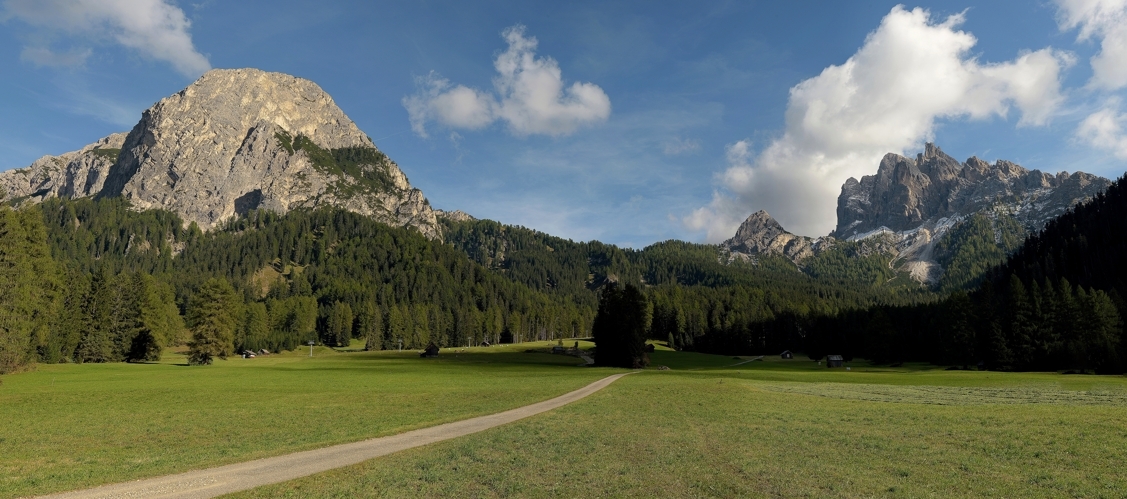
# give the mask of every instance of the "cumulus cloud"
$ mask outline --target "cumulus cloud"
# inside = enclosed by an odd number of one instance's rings
[[[558,63],[550,57],[536,57],[537,39],[525,35],[525,28],[518,25],[505,30],[502,35],[508,44],[507,50],[496,57],[493,64],[499,75],[493,79],[493,92],[478,90],[462,85],[455,85],[433,72],[417,81],[417,93],[403,98],[403,104],[408,111],[412,129],[421,136],[427,137],[426,123],[435,122],[450,128],[479,129],[498,121],[504,122],[512,133],[519,135],[540,134],[554,136],[567,135],[582,126],[607,120],[611,109],[609,97],[596,84],[575,82],[566,87]]]
[[[1077,130],[1077,136],[1095,147],[1112,152],[1115,156],[1121,159],[1127,159],[1127,134],[1124,129],[1127,125],[1127,114],[1119,113],[1120,100],[1112,97],[1104,108],[1090,115],[1082,121]]]
[[[190,22],[181,9],[163,0],[4,0],[4,17],[17,19],[53,34],[65,34],[94,41],[111,40],[145,56],[171,63],[177,71],[187,76],[197,76],[211,68],[208,60],[195,49],[189,32]],[[22,58],[42,65],[81,64],[85,59],[81,50],[67,54],[57,54],[43,46],[32,46],[24,50]]]
[[[1088,86],[1104,96],[1127,87],[1127,0],[1056,0],[1059,10],[1059,23],[1062,30],[1078,29],[1078,41],[1099,39],[1100,51],[1089,60],[1093,72]],[[1076,138],[1097,148],[1111,152],[1118,158],[1127,159],[1127,133],[1124,129],[1127,117],[1119,111],[1121,99],[1113,94],[1100,109],[1083,120],[1076,131]]]
[[[783,134],[757,153],[746,140],[728,146],[728,168],[717,177],[721,186],[710,204],[682,219],[688,228],[706,232],[708,241],[720,241],[731,236],[740,222],[753,211],[765,208],[792,232],[823,236],[836,226],[836,200],[844,180],[874,173],[881,157],[888,152],[906,152],[920,147],[923,141],[932,137],[937,120],[1007,117],[1012,107],[1020,110],[1019,126],[1040,125],[1051,119],[1061,105],[1060,72],[1073,63],[1072,56],[1049,48],[1020,54],[1016,59],[1001,63],[980,63],[969,51],[977,43],[974,35],[957,29],[964,19],[963,13],[934,22],[928,10],[895,7],[884,17],[876,30],[868,35],[862,47],[843,64],[826,67],[821,74],[791,88]]]
[[[1059,21],[1061,28],[1066,30],[1079,29],[1078,40],[1083,41],[1095,38],[1100,40],[1100,51],[1090,59],[1093,75],[1089,85],[1100,89],[1113,90],[1127,87],[1127,0],[1055,0],[1059,8]]]

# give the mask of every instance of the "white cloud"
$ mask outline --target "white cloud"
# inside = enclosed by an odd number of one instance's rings
[[[519,135],[540,134],[554,136],[567,135],[582,126],[607,120],[611,109],[609,97],[596,84],[575,82],[565,87],[558,63],[550,57],[536,58],[537,39],[526,37],[524,27],[517,25],[502,32],[509,48],[493,61],[498,74],[493,81],[495,94],[459,85],[453,85],[433,72],[417,82],[419,88],[415,95],[404,97],[403,104],[408,111],[412,129],[421,136],[426,137],[426,123],[433,121],[450,128],[480,129],[496,121],[504,121],[512,133]]]
[[[1078,41],[1099,39],[1100,51],[1090,59],[1092,77],[1087,86],[1102,93],[1103,97],[1127,87],[1127,0],[1055,0],[1059,8],[1059,23],[1062,30],[1079,29]],[[1100,110],[1090,115],[1081,122],[1075,133],[1077,138],[1097,148],[1111,152],[1118,158],[1127,159],[1127,133],[1124,129],[1127,117],[1119,112],[1121,99],[1113,94],[1104,104]]]
[[[417,79],[416,83],[420,90],[416,94],[403,98],[403,105],[407,108],[412,129],[421,136],[428,137],[425,127],[427,121],[433,120],[452,128],[479,129],[488,125],[495,120],[493,112],[496,104],[489,95],[461,85],[451,86],[449,81],[438,76],[434,71],[427,76]]]
[[[903,152],[920,147],[922,141],[931,138],[938,119],[1006,117],[1013,106],[1020,110],[1019,126],[1045,124],[1057,111],[1063,100],[1060,90],[1060,72],[1074,62],[1071,55],[1050,49],[1022,53],[1011,62],[983,64],[968,53],[977,41],[973,35],[956,29],[965,17],[959,13],[939,22],[933,22],[927,10],[895,7],[885,16],[876,30],[868,35],[862,47],[843,64],[828,67],[820,74],[791,88],[784,133],[756,155],[746,140],[728,147],[728,169],[718,176],[721,186],[709,206],[700,208],[682,220],[689,229],[707,232],[707,239],[714,242],[729,238],[743,219],[756,209],[766,209],[791,232],[823,236],[836,225],[836,200],[844,180],[874,173],[881,157],[888,152]]]
[[[1120,99],[1112,98],[1103,109],[1090,115],[1082,121],[1077,130],[1077,137],[1098,148],[1112,152],[1115,156],[1121,159],[1127,159],[1127,134],[1124,130],[1127,125],[1127,115],[1119,112]]]
[[[1059,22],[1062,29],[1070,30],[1079,28],[1078,39],[1082,41],[1096,38],[1100,39],[1100,51],[1089,60],[1094,73],[1089,85],[1100,89],[1111,90],[1127,87],[1127,0],[1055,0],[1059,8]]]
[[[185,75],[195,77],[211,68],[208,59],[195,50],[189,32],[190,22],[181,9],[162,0],[4,0],[4,18],[18,18],[29,25],[55,33],[61,33],[85,38],[94,41],[100,41],[108,38],[145,56],[171,63],[176,70]],[[48,47],[28,47],[24,52],[23,58],[39,63],[67,61],[48,55],[53,54]],[[72,62],[79,64],[84,58],[72,58]]]

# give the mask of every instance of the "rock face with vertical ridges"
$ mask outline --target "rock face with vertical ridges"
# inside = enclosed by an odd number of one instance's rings
[[[999,160],[992,165],[975,157],[961,163],[946,154],[934,144],[928,143],[924,151],[914,159],[890,153],[881,161],[877,174],[846,180],[838,200],[838,225],[831,235],[838,238],[850,238],[884,228],[894,232],[910,230],[947,218],[964,216],[1004,204],[1029,230],[1036,230],[1078,202],[1089,198],[1111,185],[1107,179],[1082,172],[1051,174],[1026,169],[1009,161]]]
[[[1111,183],[1107,179],[1082,172],[1051,174],[1026,169],[1009,161],[1001,160],[991,164],[974,157],[961,164],[933,144],[929,143],[915,159],[889,153],[883,158],[875,174],[846,180],[838,200],[838,226],[829,236],[816,239],[790,234],[763,210],[753,214],[741,225],[733,238],[720,245],[732,255],[753,259],[758,255],[782,255],[801,266],[804,260],[834,246],[836,239],[863,240],[888,257],[890,266],[906,272],[919,282],[936,284],[945,271],[938,262],[937,246],[952,228],[968,217],[981,213],[993,221],[1000,217],[1011,217],[1028,233],[1038,231],[1050,220],[1106,189]],[[995,226],[996,243],[999,229]]]
[[[288,75],[251,69],[211,70],[185,90],[164,99],[145,111],[139,123],[119,142],[120,154],[104,174],[100,169],[98,189],[55,189],[55,195],[126,197],[136,209],[160,208],[171,210],[207,229],[250,209],[267,209],[282,213],[300,207],[337,206],[392,225],[413,227],[434,240],[442,237],[435,214],[421,191],[412,187],[399,167],[382,153],[319,86],[310,81]],[[41,167],[36,171],[52,180],[43,185],[66,184],[57,172]],[[12,171],[0,175],[0,185],[34,183],[9,181]]]
[[[117,159],[126,135],[125,133],[117,133],[104,138],[79,150],[56,156],[44,156],[25,168],[12,170],[0,173],[0,192],[6,194],[9,199],[40,199],[52,197],[82,197],[94,195],[101,191],[110,169]]]

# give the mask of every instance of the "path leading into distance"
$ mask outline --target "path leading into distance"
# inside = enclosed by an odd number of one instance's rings
[[[411,431],[405,433],[334,446],[173,475],[102,486],[95,488],[51,495],[43,498],[184,498],[209,498],[270,484],[286,481],[361,462],[400,451],[478,432],[545,412],[572,403],[600,390],[629,373],[621,373],[604,378],[579,389],[552,399],[498,413]]]

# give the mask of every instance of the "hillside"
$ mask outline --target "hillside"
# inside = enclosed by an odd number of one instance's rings
[[[1060,370],[1118,372],[1127,371],[1127,329],[1122,318],[1127,317],[1127,270],[1121,257],[1127,249],[1127,181],[1123,176],[1102,193],[1047,223],[1042,231],[1028,237],[1004,263],[989,269],[972,292],[955,292],[939,303],[904,307],[882,306],[811,319],[805,348],[816,355],[837,352],[885,362],[914,360],[1006,370]],[[980,217],[969,224],[966,239],[989,249],[991,240],[988,221]]]

